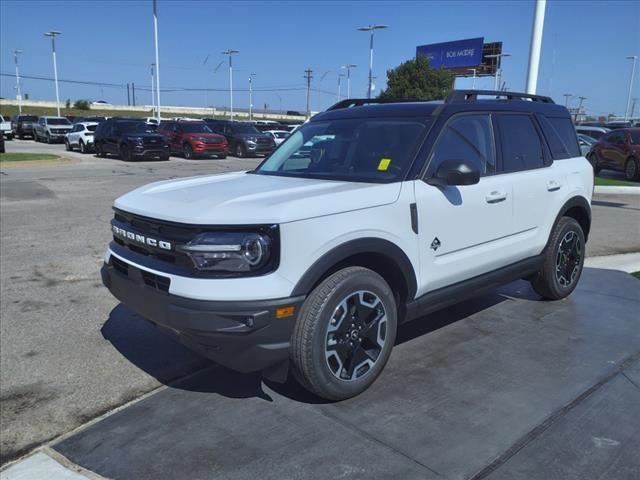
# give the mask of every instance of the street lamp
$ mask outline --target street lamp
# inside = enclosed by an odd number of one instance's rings
[[[635,72],[636,64],[638,58],[637,54],[632,56],[627,56],[626,59],[632,60],[632,67],[629,88],[627,104],[625,111],[625,121],[627,121],[629,117],[629,110],[630,108],[632,91]]]
[[[494,90],[497,91],[499,87],[499,80],[502,74],[501,63],[501,57],[509,57],[513,55],[506,53],[501,53],[499,54],[486,55],[486,58],[496,58],[496,70],[494,86]]]
[[[254,73],[250,73],[249,76],[249,120],[252,121],[252,111],[253,107],[252,92],[252,78],[256,76],[256,74]]]
[[[337,100],[340,101],[341,97],[341,78],[345,76],[345,74],[343,73],[339,73],[337,77]]]
[[[368,83],[367,98],[371,99],[372,81],[373,52],[373,43],[374,31],[380,29],[385,29],[389,27],[387,25],[379,24],[375,24],[364,27],[360,27],[356,30],[370,33],[369,71],[368,78]]]
[[[475,68],[471,68],[467,70],[473,72],[473,78],[472,89],[475,90],[476,78],[477,69]]]
[[[233,121],[233,87],[232,64],[232,56],[240,52],[237,50],[229,49],[222,52],[223,55],[228,55],[229,59],[229,80],[230,102],[230,120]]]
[[[562,95],[565,97],[565,107],[568,108],[568,105],[570,98],[574,95],[570,93],[566,93]]]
[[[340,68],[346,69],[347,73],[347,98],[351,98],[350,91],[350,71],[353,67],[354,68],[358,66],[355,64],[348,64],[343,66]]]
[[[158,24],[157,15],[156,0],[153,0],[153,9],[154,31],[155,62],[155,70],[156,92],[156,111],[158,124],[160,121],[161,116],[160,97],[160,76],[159,57],[158,34]]]
[[[60,116],[59,92],[57,72],[56,52],[55,47],[55,37],[63,32],[55,31],[49,31],[43,35],[50,37],[52,41],[52,49],[54,72],[54,76],[56,97],[57,115]]]
[[[20,81],[18,61],[18,55],[24,52],[21,50],[14,50],[13,52],[14,56],[14,60],[16,72],[16,87],[18,103],[19,110],[19,114],[22,114],[22,99],[20,87]]]
[[[150,71],[151,75],[151,97],[152,113],[155,117],[156,106],[155,108],[155,89],[154,85],[155,81],[155,63],[151,63],[151,67]]]

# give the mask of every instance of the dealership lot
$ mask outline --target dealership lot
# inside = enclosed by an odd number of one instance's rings
[[[16,457],[164,384],[172,385],[55,444],[54,448],[84,467],[113,478],[176,478],[188,468],[192,478],[203,478],[214,472],[225,478],[253,478],[266,469],[272,477],[380,476],[465,478],[479,473],[497,478],[544,478],[543,465],[557,454],[556,472],[569,465],[575,452],[590,460],[569,473],[581,479],[606,473],[609,478],[624,478],[640,466],[633,453],[639,449],[637,432],[630,430],[640,405],[638,372],[640,283],[620,272],[587,269],[576,294],[559,303],[539,302],[524,282],[513,283],[504,289],[409,324],[400,333],[399,344],[385,373],[371,390],[360,397],[340,404],[320,404],[293,385],[263,384],[257,376],[235,374],[211,364],[169,340],[111,297],[100,283],[98,271],[109,236],[112,200],[132,188],[155,180],[253,168],[260,159],[188,160],[174,157],[168,162],[130,162],[65,152],[63,146],[14,141],[7,144],[9,151],[59,153],[73,160],[67,164],[1,167],[2,322],[0,336],[2,359],[2,462]],[[594,201],[594,225],[587,251],[591,256],[639,251],[640,196],[597,196]],[[619,462],[611,466],[599,458],[605,448],[618,448]]]

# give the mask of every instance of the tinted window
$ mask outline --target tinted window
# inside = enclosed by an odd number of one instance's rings
[[[636,145],[639,144],[640,144],[640,130],[632,130],[628,132],[631,140],[631,143]]]
[[[87,128],[86,129],[91,132],[95,132],[95,131],[97,127],[97,125],[90,125],[85,127]]]
[[[259,174],[346,180],[368,182],[390,182],[402,180],[410,167],[417,149],[420,145],[429,121],[421,118],[357,118],[353,119],[339,119],[307,123],[292,135],[266,160],[254,172]]]
[[[205,123],[195,122],[190,123],[186,122],[179,124],[180,130],[185,133],[212,133],[212,131]]]
[[[19,116],[18,119],[19,121],[30,122],[34,122],[38,120],[38,117],[36,116],[31,116],[25,115],[27,116]]]
[[[570,157],[582,156],[577,142],[575,127],[569,118],[558,118],[548,117],[547,119],[555,131],[562,142]]]
[[[45,120],[48,125],[70,125],[69,119],[65,118],[49,118]]]
[[[253,125],[249,124],[232,124],[234,125],[229,125],[229,131],[233,133],[250,134],[255,134],[260,133]]]
[[[444,160],[465,160],[474,164],[483,175],[495,173],[495,155],[491,123],[489,115],[466,115],[454,119],[448,122],[438,139],[432,155],[431,165],[433,170]]]
[[[543,150],[538,133],[533,123],[532,118],[527,115],[507,115],[498,115],[498,123],[500,131],[500,138],[503,162],[502,171],[507,172],[512,172],[543,167],[544,163]]]
[[[124,133],[154,133],[154,128],[144,122],[136,121],[120,121],[122,122],[117,122],[116,127],[117,130]]]

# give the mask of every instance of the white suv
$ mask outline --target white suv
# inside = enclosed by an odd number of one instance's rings
[[[94,134],[99,122],[81,122],[75,124],[70,132],[65,135],[65,146],[67,151],[71,151],[78,147],[81,153],[87,153],[93,150],[94,142]]]
[[[106,253],[102,281],[120,301],[177,339],[219,363],[242,372],[261,371],[269,378],[284,381],[290,368],[303,386],[322,397],[338,401],[366,390],[384,368],[394,344],[398,325],[503,283],[526,277],[543,298],[560,299],[572,293],[580,276],[590,221],[593,169],[581,153],[568,111],[548,98],[508,92],[455,91],[445,102],[387,102],[379,100],[347,100],[312,118],[253,171],[170,180],[147,185],[116,199],[112,224],[113,240]]]

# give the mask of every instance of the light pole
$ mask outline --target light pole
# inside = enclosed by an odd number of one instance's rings
[[[161,114],[160,89],[160,77],[159,58],[158,35],[158,24],[157,15],[156,0],[153,0],[153,10],[154,32],[155,61],[155,69],[156,91],[156,111],[158,123],[160,122]]]
[[[467,70],[473,72],[473,76],[472,89],[475,90],[476,78],[477,69],[475,68],[471,68]]]
[[[233,121],[233,114],[234,116],[233,107],[233,85],[232,62],[232,56],[240,52],[237,50],[229,49],[222,52],[223,55],[228,55],[229,61],[229,81],[230,103],[230,120]]]
[[[18,103],[19,111],[20,115],[22,112],[22,99],[20,85],[20,81],[18,61],[18,55],[24,52],[21,50],[14,50],[13,52],[14,56],[14,60],[16,72],[16,87]]]
[[[572,96],[572,94],[570,93],[566,93],[562,95],[565,97],[565,107],[568,108],[568,104],[570,99]]]
[[[536,94],[540,55],[541,50],[546,4],[546,0],[536,0],[533,23],[528,66],[527,76],[526,93],[531,94]]]
[[[338,75],[337,82],[337,100],[340,101],[341,97],[341,78],[345,76],[343,73],[339,73]]]
[[[494,86],[494,90],[497,91],[499,87],[499,80],[502,74],[501,63],[501,58],[505,57],[509,57],[512,55],[508,53],[501,53],[499,54],[487,55],[486,58],[496,58],[496,69]]]
[[[249,76],[249,120],[252,121],[252,111],[253,107],[252,90],[252,78],[256,76],[256,74],[254,73],[250,73]]]
[[[348,64],[343,66],[340,68],[346,69],[347,73],[347,98],[351,98],[350,91],[350,71],[353,67],[354,68],[358,66],[354,64]]]
[[[632,56],[627,56],[626,59],[632,60],[632,67],[630,80],[629,87],[628,98],[626,107],[625,112],[625,121],[627,121],[629,117],[629,112],[631,101],[632,92],[633,84],[635,73],[636,63],[638,58],[637,54]]]
[[[575,115],[574,116],[574,124],[578,122],[578,119],[581,114],[581,111],[584,100],[588,99],[586,98],[588,97],[580,96],[578,97],[580,101]]]
[[[375,24],[364,27],[360,27],[356,30],[370,33],[369,71],[368,77],[368,81],[367,98],[370,99],[371,97],[372,81],[373,54],[373,44],[374,32],[375,30],[388,28],[388,25],[379,24]]]
[[[151,63],[151,95],[152,115],[154,116],[156,115],[155,98],[155,90],[154,86],[155,80],[155,75],[154,71],[155,63]]]
[[[56,50],[55,47],[55,37],[63,32],[55,31],[49,31],[43,35],[50,37],[52,41],[52,49],[54,72],[54,79],[55,85],[56,99],[57,115],[60,116],[59,92],[57,72]]]

